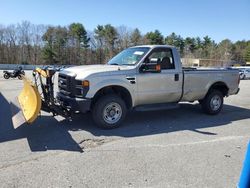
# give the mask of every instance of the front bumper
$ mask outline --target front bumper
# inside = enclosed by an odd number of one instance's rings
[[[59,92],[57,94],[57,99],[59,103],[65,107],[70,109],[72,111],[77,112],[75,111],[80,111],[82,113],[87,113],[85,112],[90,111],[91,103],[91,99],[81,98],[74,98],[64,95]]]

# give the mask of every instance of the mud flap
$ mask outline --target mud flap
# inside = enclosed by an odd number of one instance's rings
[[[16,128],[20,126],[26,122],[30,124],[31,123],[37,118],[40,112],[41,108],[41,97],[36,86],[28,79],[24,76],[23,77],[23,81],[24,85],[22,90],[18,97],[11,103],[12,119],[13,124],[14,128]]]

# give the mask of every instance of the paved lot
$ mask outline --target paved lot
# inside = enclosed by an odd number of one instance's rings
[[[69,122],[60,117],[54,118],[44,113],[32,126],[22,126],[15,130],[12,126],[9,103],[20,91],[22,87],[22,81],[16,80],[3,80],[0,70],[0,177],[1,187],[214,187],[235,187],[238,180],[246,148],[250,135],[250,80],[241,81],[241,90],[239,94],[225,99],[225,105],[223,110],[218,116],[210,116],[202,113],[200,107],[197,103],[189,104],[182,104],[180,109],[165,111],[143,112],[130,112],[123,126],[114,130],[101,130],[95,127],[89,115],[83,115],[76,118],[73,122]]]

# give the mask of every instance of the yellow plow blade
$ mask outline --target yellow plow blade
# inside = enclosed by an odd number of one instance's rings
[[[13,113],[12,119],[14,127],[16,128],[20,126],[24,123],[26,122],[28,123],[32,123],[38,116],[40,112],[41,108],[41,97],[36,86],[28,79],[24,76],[23,79],[24,86],[21,92],[12,106],[12,115]]]

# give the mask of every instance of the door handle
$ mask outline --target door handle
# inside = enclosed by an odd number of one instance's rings
[[[175,74],[174,76],[174,80],[177,81],[179,81],[179,74]]]
[[[131,84],[135,84],[136,82],[136,78],[135,77],[131,77],[127,76],[126,78]]]

